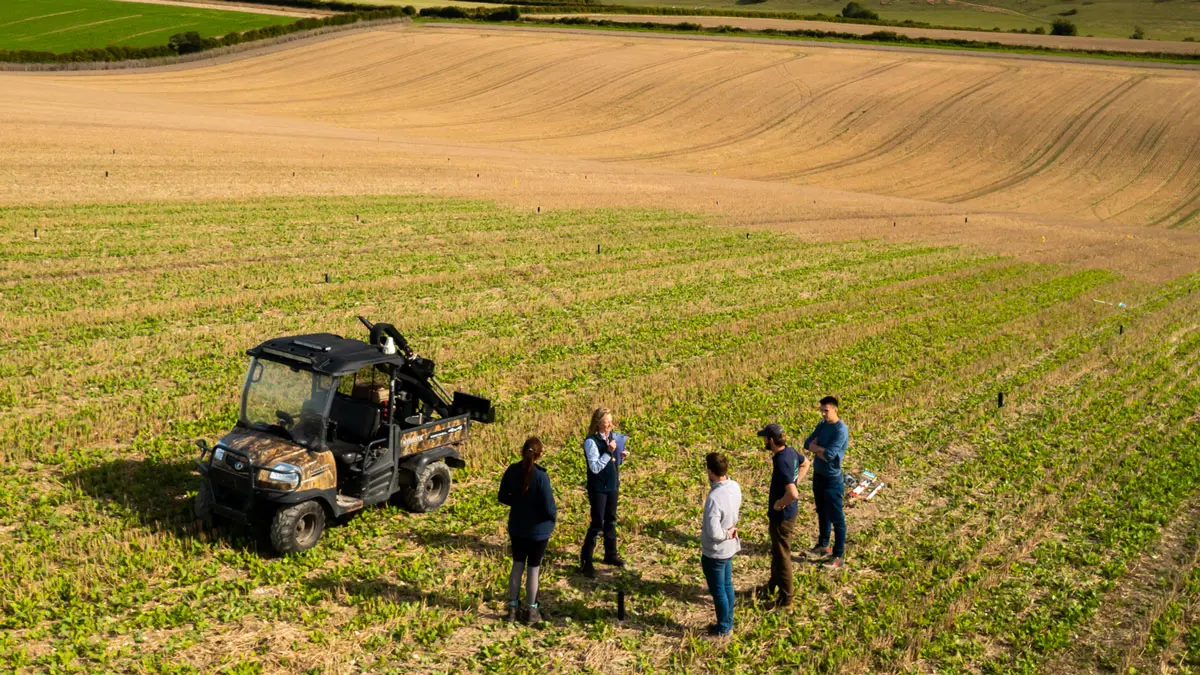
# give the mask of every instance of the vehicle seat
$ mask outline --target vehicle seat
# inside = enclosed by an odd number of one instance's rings
[[[338,396],[333,399],[329,418],[337,423],[336,434],[337,439],[360,446],[364,446],[380,437],[381,417],[381,410],[377,405]]]

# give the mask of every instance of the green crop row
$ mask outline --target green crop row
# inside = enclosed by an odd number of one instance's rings
[[[866,242],[816,243],[777,233],[729,230],[683,214],[651,211],[515,212],[472,201],[374,198],[0,209],[0,236],[8,265],[0,282],[0,336],[9,357],[0,369],[0,571],[0,669],[33,672],[243,672],[580,671],[597,644],[608,656],[595,670],[766,672],[1029,669],[1062,649],[1064,638],[1094,615],[1127,568],[1194,496],[1197,392],[1191,381],[1200,345],[1194,276],[1154,288],[1130,284],[1107,272],[1020,264],[963,250]],[[498,424],[477,427],[448,505],[422,517],[380,507],[327,531],[317,549],[275,559],[244,529],[199,532],[190,519],[192,438],[217,436],[232,424],[244,348],[269,335],[325,329],[354,335],[357,314],[396,321],[417,348],[437,360],[444,380],[496,397]],[[850,506],[850,569],[840,574],[799,566],[797,606],[790,614],[743,602],[734,638],[715,644],[698,636],[708,618],[695,540],[705,486],[700,461],[709,449],[727,452],[744,492],[744,552],[734,563],[739,589],[766,579],[766,459],[752,432],[765,421],[782,422],[795,439],[815,423],[814,400],[829,391],[842,396],[853,436],[848,466],[879,471],[890,484],[870,506]],[[526,434],[542,435],[561,513],[541,584],[553,620],[539,632],[499,623],[508,569],[503,508],[494,498],[496,477]],[[596,403],[612,406],[635,448],[623,477],[622,543],[631,569],[586,581],[571,569],[587,520],[579,439],[587,413]],[[1148,623],[1158,649],[1196,653],[1184,595]],[[631,617],[614,624],[613,596],[625,589]],[[1091,300],[1119,293],[1129,301],[1123,313]],[[803,508],[799,548],[816,527]]]

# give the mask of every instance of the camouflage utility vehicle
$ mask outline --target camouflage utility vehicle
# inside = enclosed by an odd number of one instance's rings
[[[371,505],[391,501],[417,513],[435,510],[445,502],[451,486],[451,469],[466,466],[459,450],[468,439],[471,421],[492,423],[495,410],[487,399],[457,391],[450,397],[434,377],[434,363],[413,353],[400,333],[391,324],[373,323],[359,317],[371,332],[368,342],[325,333],[276,338],[249,349],[250,363],[242,390],[238,421],[235,428],[211,447],[201,439],[198,467],[203,480],[194,504],[197,518],[207,523],[222,518],[267,528],[273,548],[284,554],[307,550],[317,543],[328,520],[340,518]]]

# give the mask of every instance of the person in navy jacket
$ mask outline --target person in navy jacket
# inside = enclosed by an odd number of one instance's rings
[[[603,531],[604,547],[603,563],[623,568],[625,563],[617,551],[617,507],[619,488],[619,466],[629,452],[623,447],[624,436],[614,433],[613,417],[607,408],[598,408],[593,413],[586,438],[583,443],[587,474],[586,485],[590,508],[590,522],[581,551],[581,572],[588,577],[595,577],[593,557],[597,536]]]
[[[500,502],[510,507],[508,526],[513,560],[509,583],[508,621],[515,622],[519,617],[519,594],[522,577],[525,572],[527,611],[525,617],[526,623],[534,624],[542,620],[537,600],[540,566],[556,521],[556,505],[547,471],[535,462],[542,456],[543,444],[537,437],[531,437],[525,441],[521,451],[522,460],[508,467],[501,480],[498,497]]]

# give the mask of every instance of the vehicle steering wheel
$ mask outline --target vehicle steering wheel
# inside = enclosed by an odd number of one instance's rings
[[[295,418],[288,412],[281,410],[276,410],[275,412],[278,420],[280,421],[285,429],[291,429],[295,424]]]

